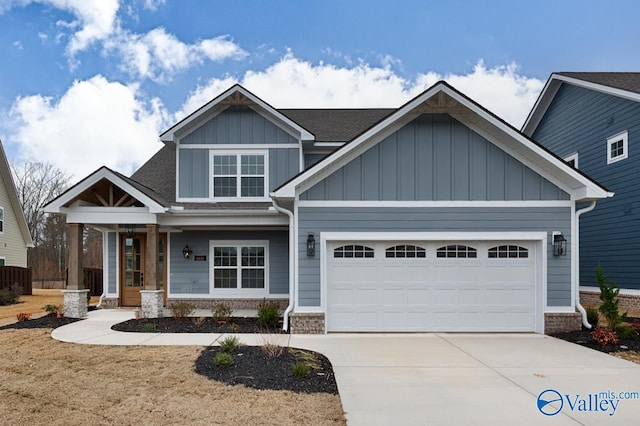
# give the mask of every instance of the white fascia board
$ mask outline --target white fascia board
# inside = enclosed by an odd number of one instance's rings
[[[164,213],[166,209],[155,201],[106,168],[103,167],[79,183],[61,196],[45,206],[45,213],[62,213],[68,209],[63,206],[68,203],[83,192],[102,179],[106,179],[122,189],[130,195],[140,201],[148,208],[150,213]]]
[[[164,142],[174,142],[176,133],[185,128],[205,115],[215,106],[233,94],[237,92],[248,98],[257,105],[264,110],[275,117],[280,121],[299,132],[301,140],[314,140],[315,136],[299,125],[288,118],[271,106],[257,97],[240,85],[236,84],[226,91],[216,97],[172,127],[160,135],[160,140]]]
[[[195,216],[173,215],[164,215],[158,217],[158,224],[162,226],[178,227],[185,226],[276,226],[287,226],[289,222],[287,217],[281,215],[257,216],[244,215],[246,216]]]
[[[62,208],[60,212],[66,214],[66,219],[67,223],[81,223],[89,225],[94,224],[113,224],[134,223],[157,224],[157,215],[150,212],[146,207],[73,207],[71,208]]]

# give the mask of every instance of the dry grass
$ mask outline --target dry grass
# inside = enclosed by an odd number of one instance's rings
[[[233,387],[209,380],[193,372],[194,362],[202,349],[197,347],[122,347],[78,345],[62,343],[51,339],[49,330],[2,330],[0,334],[0,409],[3,424],[98,425],[216,424],[223,425],[249,424],[254,425],[345,425],[339,396],[323,394],[298,394],[282,391],[258,391],[239,386]]]
[[[33,289],[33,295],[21,296],[18,304],[6,306],[0,306],[0,326],[15,322],[16,320],[16,314],[23,312],[29,312],[33,314],[32,319],[47,314],[43,311],[43,307],[48,304],[63,305],[63,299],[62,290],[58,289]],[[98,303],[99,297],[92,297],[91,302],[93,304]]]

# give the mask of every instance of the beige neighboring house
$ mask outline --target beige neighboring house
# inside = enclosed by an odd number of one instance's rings
[[[27,248],[33,247],[33,244],[25,217],[19,201],[16,188],[7,158],[0,140],[0,266],[10,266],[27,267]]]

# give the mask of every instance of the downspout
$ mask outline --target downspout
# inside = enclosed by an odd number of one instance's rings
[[[575,232],[575,242],[574,246],[575,258],[576,258],[574,275],[575,279],[575,303],[577,308],[581,315],[583,326],[588,329],[592,329],[592,325],[588,323],[586,311],[580,303],[580,295],[579,291],[580,279],[579,270],[580,272],[579,251],[579,238],[580,232],[579,219],[582,214],[590,212],[596,207],[596,202],[594,199],[588,207],[576,211],[575,215],[576,219],[575,223],[576,227]]]
[[[286,332],[289,328],[289,315],[294,308],[295,298],[294,294],[296,250],[295,249],[296,245],[295,243],[296,239],[295,224],[293,212],[282,207],[277,204],[276,197],[271,196],[273,207],[279,212],[285,214],[289,217],[289,303],[283,314],[283,330]]]
[[[104,270],[106,264],[108,266],[107,259],[108,261],[108,233],[101,229],[103,241],[103,268]],[[106,296],[106,290],[107,286],[103,279],[103,291],[96,306],[96,310],[100,308],[103,302],[103,300]]]

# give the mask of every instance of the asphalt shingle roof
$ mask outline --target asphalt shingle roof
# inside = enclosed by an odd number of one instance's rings
[[[559,72],[555,74],[585,81],[610,87],[640,94],[640,73],[630,72]]]
[[[383,119],[397,109],[279,109],[278,111],[316,136],[316,141],[329,142],[346,142],[351,140]]]

